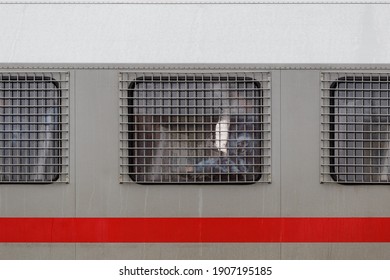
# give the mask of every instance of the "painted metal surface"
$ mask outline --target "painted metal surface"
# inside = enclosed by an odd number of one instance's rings
[[[198,4],[191,1],[187,4],[183,1],[168,1],[174,3],[164,5],[164,1],[154,1],[146,5],[147,1],[136,1],[140,4],[78,4],[37,4],[33,5],[21,4],[2,4],[0,10],[0,24],[3,28],[0,49],[0,61],[4,62],[81,63],[85,62],[106,63],[390,63],[390,39],[388,33],[390,7],[389,3],[374,2],[352,5],[344,2],[330,5],[313,3],[297,5],[292,3],[280,4],[266,4],[256,1],[251,4],[237,2],[231,4],[214,2]]]
[[[172,1],[137,2],[132,5],[122,3],[84,4],[57,3],[17,4],[0,4],[0,24],[3,28],[0,47],[0,71],[69,71],[70,94],[69,153],[69,184],[57,183],[49,185],[0,185],[0,217],[51,217],[55,218],[112,217],[200,217],[390,217],[390,189],[388,185],[373,185],[347,186],[334,183],[320,184],[320,76],[322,71],[390,72],[390,38],[388,34],[390,4],[379,1],[359,4],[337,3],[331,5],[310,3],[297,5],[291,2],[278,5],[256,1],[230,1],[219,4],[211,1],[194,1],[187,3]],[[121,71],[161,71],[186,72],[201,71],[205,69],[231,71],[270,71],[272,79],[272,169],[272,182],[238,186],[178,185],[151,186],[120,182],[119,125],[119,76]],[[390,259],[390,243],[275,243],[0,243],[0,259],[354,259]]]
[[[390,189],[388,185],[369,185],[349,186],[332,183],[320,184],[320,71],[338,70],[357,72],[362,71],[390,71],[389,65],[185,65],[146,65],[147,69],[171,69],[175,72],[205,71],[209,68],[242,71],[250,69],[269,69],[272,79],[272,182],[249,185],[141,185],[133,183],[120,183],[119,122],[119,71],[136,69],[142,73],[142,65],[100,65],[32,64],[20,65],[2,64],[0,68],[5,71],[25,71],[66,69],[70,74],[70,141],[70,172],[69,183],[56,183],[49,185],[0,185],[0,217],[68,217],[72,218],[147,217],[231,217],[390,217]],[[277,242],[268,243],[114,243],[65,244],[61,243],[1,243],[0,258],[84,259],[129,258],[154,259],[158,258],[209,259],[217,258],[262,259],[285,259],[316,258],[335,259],[344,258],[377,259],[390,257],[390,245],[386,243],[283,243]]]

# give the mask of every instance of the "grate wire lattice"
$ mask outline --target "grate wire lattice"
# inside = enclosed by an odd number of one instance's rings
[[[0,183],[37,183],[68,182],[69,167],[69,72],[0,72]]]
[[[390,81],[389,74],[383,73],[337,73],[331,72],[322,74],[321,135],[321,182],[333,182],[357,184],[367,184],[390,183],[390,95]]]
[[[121,132],[120,145],[120,182],[157,183],[252,183],[259,181],[269,182],[271,177],[271,126],[270,73],[266,72],[220,73],[191,73],[121,72],[120,77],[120,128]]]

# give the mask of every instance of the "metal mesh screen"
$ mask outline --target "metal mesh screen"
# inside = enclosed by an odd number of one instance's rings
[[[35,183],[68,182],[69,146],[68,142],[69,132],[69,88],[68,84],[69,74],[64,72],[24,73],[8,73],[0,72],[0,183]]]
[[[321,178],[323,182],[335,181],[341,183],[369,184],[390,183],[390,151],[390,122],[389,111],[390,99],[390,80],[388,74],[376,73],[322,73],[322,106],[321,110],[322,132]]]
[[[121,155],[121,182],[131,181],[139,183],[251,183],[259,181],[270,182],[271,141],[270,104],[270,73],[195,73],[187,74],[122,72],[120,78],[120,100],[121,138],[120,143]]]

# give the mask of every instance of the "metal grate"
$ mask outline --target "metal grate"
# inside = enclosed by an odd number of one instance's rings
[[[270,182],[271,142],[270,73],[261,72],[223,73],[151,73],[123,72],[120,76],[120,118],[121,122],[120,159],[121,182],[154,183],[251,183],[259,181]]]
[[[0,72],[0,183],[35,183],[68,182],[69,148],[69,74],[65,72],[29,72],[23,73],[17,72]]]
[[[321,171],[321,182],[328,182],[335,181],[341,183],[367,184],[390,183],[390,143],[390,79],[389,74],[377,73],[322,73],[322,96],[321,119],[322,124]]]

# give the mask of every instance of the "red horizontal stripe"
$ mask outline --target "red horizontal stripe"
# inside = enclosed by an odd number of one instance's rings
[[[0,218],[0,242],[147,242],[238,242],[370,242],[390,242],[390,218]]]

